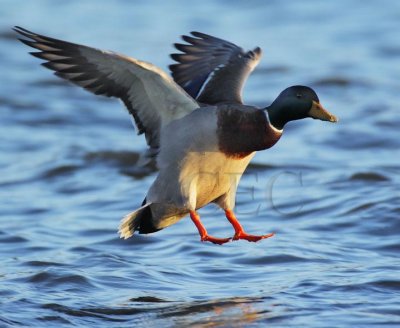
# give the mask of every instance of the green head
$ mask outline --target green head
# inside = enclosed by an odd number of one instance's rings
[[[267,109],[271,124],[277,129],[281,130],[287,122],[301,119],[309,117],[325,121],[333,122],[333,123],[338,121],[336,117],[323,108],[319,101],[318,97],[314,90],[305,86],[293,86],[283,90],[273,103]]]

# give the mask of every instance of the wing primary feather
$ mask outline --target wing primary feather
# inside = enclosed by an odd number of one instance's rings
[[[202,103],[213,104],[225,102],[242,103],[241,93],[248,76],[260,60],[261,54],[261,49],[257,47],[253,51],[246,52],[241,48],[230,42],[201,32],[193,31],[188,35],[183,35],[182,38],[188,44],[176,43],[173,46],[182,53],[171,54],[171,58],[178,63],[168,66],[175,81],[181,86],[193,97]]]
[[[181,88],[164,72],[152,64],[140,61],[126,56],[40,35],[16,26],[13,30],[24,37],[19,39],[22,43],[39,51],[30,52],[33,56],[46,61],[41,64],[47,68],[53,70],[55,75],[71,82],[93,93],[113,97],[120,98],[134,119],[139,134],[144,133],[148,144],[153,149],[159,148],[160,129],[171,121],[180,118],[199,107],[198,103]]]

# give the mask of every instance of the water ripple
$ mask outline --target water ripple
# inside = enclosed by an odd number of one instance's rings
[[[165,2],[124,2],[123,6],[109,1],[89,8],[86,2],[40,2],[17,7],[13,2],[1,4],[0,55],[4,80],[0,89],[1,127],[0,160],[0,259],[0,326],[11,327],[248,327],[330,327],[399,326],[400,253],[400,167],[397,154],[400,147],[398,132],[399,75],[398,16],[400,5],[397,1],[371,2],[361,7],[359,1],[259,1],[256,5],[245,2],[209,1],[195,2],[182,14],[182,3],[176,0]],[[170,62],[167,55],[179,35],[188,31],[188,27],[227,38],[247,48],[261,46],[266,55],[247,83],[244,95],[247,103],[266,107],[287,85],[307,84],[315,88],[323,104],[341,120],[335,125],[310,119],[289,123],[278,145],[264,152],[258,152],[240,183],[236,203],[237,215],[247,232],[256,234],[274,231],[276,236],[258,243],[235,241],[220,247],[201,241],[189,217],[156,234],[135,236],[127,240],[120,239],[117,230],[121,217],[140,205],[157,172],[153,161],[144,166],[145,139],[134,134],[126,111],[113,99],[97,97],[81,90],[43,70],[9,28],[19,21],[36,31],[80,43],[111,49],[153,62],[164,69]],[[208,231],[217,237],[232,236],[233,229],[220,210],[210,206],[199,211]],[[76,24],[63,27],[72,16]],[[221,21],[212,13],[226,13]]]
[[[356,180],[372,182],[389,181],[390,179],[384,175],[379,173],[373,172],[359,172],[352,175],[351,175],[349,179],[352,180]]]

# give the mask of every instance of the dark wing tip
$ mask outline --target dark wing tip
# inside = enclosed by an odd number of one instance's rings
[[[31,37],[36,35],[36,34],[30,31],[19,26],[15,26],[11,29],[18,33],[26,37],[28,37],[33,38]]]
[[[11,28],[13,29],[11,30],[17,31],[15,32],[24,31],[29,32],[23,28],[19,26],[15,26]]]
[[[195,43],[196,39],[190,36],[186,35],[182,35],[182,37],[181,35],[182,39],[188,43],[192,44],[193,46]]]
[[[200,32],[196,31],[191,31],[190,33],[191,35],[196,37],[205,39],[213,38],[215,37],[211,37],[213,36]]]
[[[192,45],[179,43],[174,43],[174,47],[179,51],[184,52],[182,53],[187,53],[191,52],[196,48]]]
[[[178,54],[174,53],[169,55],[169,56],[174,60],[178,62],[179,62],[178,58]]]
[[[35,44],[35,42],[27,39],[19,38],[18,39],[18,40],[28,46],[36,49]]]

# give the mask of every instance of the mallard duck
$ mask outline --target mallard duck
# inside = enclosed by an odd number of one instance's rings
[[[170,66],[172,77],[152,64],[109,51],[105,51],[52,38],[31,32],[20,27],[14,27],[15,31],[24,37],[19,40],[38,51],[30,54],[46,61],[42,65],[54,71],[57,76],[68,80],[96,94],[121,99],[134,119],[139,134],[144,134],[152,153],[156,154],[159,171],[140,208],[123,217],[119,230],[120,238],[130,238],[135,231],[144,234],[156,232],[177,222],[188,214],[198,230],[201,240],[221,244],[234,240],[245,240],[254,242],[273,236],[273,234],[253,235],[247,234],[234,213],[236,191],[241,176],[256,152],[270,148],[278,142],[288,122],[305,118],[311,118],[337,123],[336,117],[323,108],[315,91],[305,86],[292,86],[282,91],[272,104],[264,108],[260,108],[243,104],[241,93],[247,78],[260,60],[262,53],[258,47],[251,51],[246,51],[231,42],[198,32],[192,32],[190,36],[182,36],[185,43],[175,44],[175,48],[181,52],[170,55],[177,63]],[[229,238],[218,238],[209,234],[200,220],[197,210],[211,203],[215,203],[223,210],[234,231],[234,236]]]

